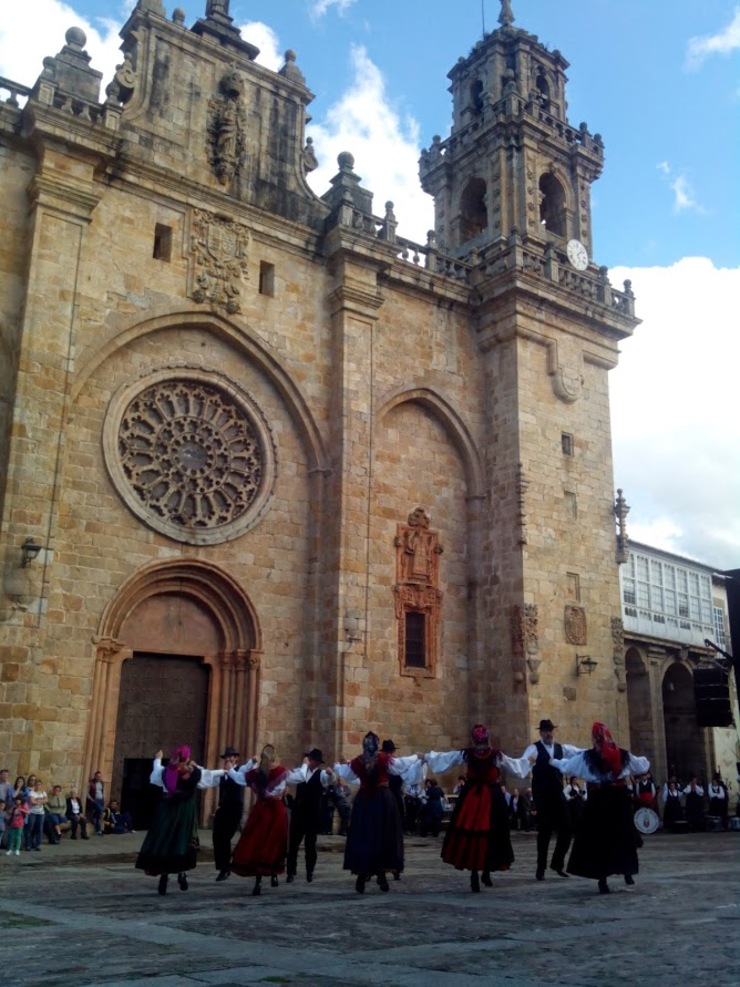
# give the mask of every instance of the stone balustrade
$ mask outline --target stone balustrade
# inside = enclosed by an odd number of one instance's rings
[[[0,96],[5,93],[10,94],[1,101],[11,106],[16,107],[20,107],[20,99],[26,100],[31,92],[30,88],[19,83],[17,83],[0,76]]]

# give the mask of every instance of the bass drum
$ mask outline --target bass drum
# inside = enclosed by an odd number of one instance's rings
[[[645,807],[639,807],[634,815],[634,823],[637,830],[643,834],[652,834],[656,832],[659,826],[659,818],[657,813],[652,809]]]

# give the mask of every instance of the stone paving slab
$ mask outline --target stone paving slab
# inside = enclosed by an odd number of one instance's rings
[[[442,864],[437,840],[409,841],[404,878],[383,895],[373,883],[362,897],[353,891],[353,878],[342,870],[341,839],[322,839],[316,879],[310,886],[301,879],[251,898],[251,882],[234,877],[218,885],[207,846],[185,894],[175,887],[164,898],[156,894],[156,882],[132,867],[143,833],[43,848],[42,853],[0,858],[0,934],[5,955],[24,957],[22,983],[28,987],[177,987],[181,985],[343,987],[431,987],[431,982],[452,987],[573,985],[664,985],[712,983],[712,987],[735,987],[740,981],[740,899],[737,888],[740,859],[740,834],[658,835],[646,839],[635,891],[612,878],[613,894],[600,897],[593,882],[549,874],[544,883],[534,882],[535,837],[515,833],[516,862],[511,872],[494,876],[494,887],[474,896],[468,889],[467,876]]]

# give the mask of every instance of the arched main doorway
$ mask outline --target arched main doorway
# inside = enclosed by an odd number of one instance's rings
[[[630,647],[625,656],[630,734],[630,749],[639,754],[648,757],[653,767],[657,763],[655,737],[649,676],[646,664],[638,648]]]
[[[134,576],[120,589],[104,613],[96,648],[91,714],[85,749],[86,778],[98,768],[111,783],[111,795],[135,801],[146,798],[152,755],[161,747],[166,753],[179,743],[189,743],[197,761],[213,767],[225,745],[234,744],[243,751],[252,751],[255,741],[261,637],[256,615],[243,589],[218,567],[198,560],[179,559],[151,565]],[[135,808],[146,816],[146,805]]]
[[[692,675],[689,669],[680,662],[674,662],[668,668],[663,679],[662,692],[668,775],[676,774],[680,781],[688,782],[691,775],[703,775],[706,763],[706,753],[703,732],[697,723]]]

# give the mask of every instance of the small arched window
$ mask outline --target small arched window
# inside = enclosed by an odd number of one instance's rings
[[[544,72],[540,71],[537,76],[535,84],[543,105],[549,104],[550,96],[550,87]]]
[[[539,186],[541,196],[540,205],[540,221],[547,230],[557,236],[566,237],[566,201],[564,189],[558,180],[553,174],[548,172],[541,176]]]
[[[481,113],[483,108],[483,82],[477,79],[470,87],[470,106],[472,110],[476,115]]]
[[[488,223],[486,200],[486,184],[481,178],[472,178],[465,187],[461,196],[461,210],[460,243],[464,243],[474,238],[487,229]]]

